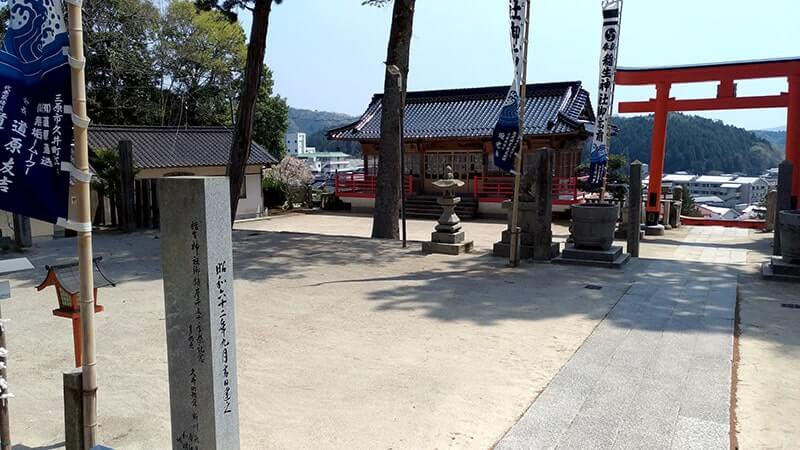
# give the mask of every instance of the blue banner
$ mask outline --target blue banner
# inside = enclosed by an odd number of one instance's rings
[[[53,223],[68,216],[70,173],[62,170],[62,163],[70,164],[72,137],[70,70],[68,60],[69,39],[64,17],[64,6],[61,0],[9,0],[10,18],[0,54],[0,209]]]
[[[606,178],[608,156],[604,144],[598,144],[593,141],[590,159],[589,184],[595,187],[602,186]]]
[[[508,4],[510,31],[510,39],[512,59],[514,66],[514,80],[502,106],[492,138],[494,166],[506,172],[514,172],[515,160],[521,144],[520,127],[520,94],[527,49],[526,36],[528,9],[530,5],[528,0],[509,0]]]
[[[497,124],[494,129],[492,140],[494,165],[498,168],[506,172],[511,172],[514,170],[515,160],[520,143],[519,128],[519,96],[516,90],[512,87],[501,109]]]

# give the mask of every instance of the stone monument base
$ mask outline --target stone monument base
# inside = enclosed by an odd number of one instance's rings
[[[663,225],[650,225],[645,228],[645,235],[650,236],[663,236],[665,233],[665,226]]]
[[[542,261],[547,261],[551,260],[560,254],[560,243],[556,242],[552,242],[550,247],[550,251],[548,256],[544,258],[535,258],[534,247],[533,245],[522,244],[520,247],[520,259],[532,259]],[[493,249],[493,256],[498,257],[510,257],[510,243],[503,241],[494,242]]]
[[[422,242],[422,252],[427,254],[436,253],[452,255],[458,255],[462,253],[469,253],[473,247],[473,241],[466,241],[457,243],[435,242]]]
[[[800,282],[800,264],[791,263],[784,261],[782,257],[773,256],[770,262],[766,262],[762,263],[761,271],[763,279],[793,282]]]
[[[620,230],[618,229],[614,234],[615,239],[627,239],[628,235],[627,230]],[[639,234],[640,240],[644,238],[645,234],[645,230],[640,230]]]
[[[628,262],[630,258],[630,254],[622,252],[622,246],[613,246],[608,250],[595,250],[577,249],[573,246],[567,246],[563,251],[561,255],[551,260],[555,264],[579,265],[615,268],[620,268]]]

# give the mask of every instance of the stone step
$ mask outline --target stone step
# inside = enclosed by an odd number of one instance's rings
[[[613,246],[608,250],[594,250],[578,249],[572,246],[568,246],[563,251],[564,258],[575,259],[583,259],[595,261],[605,261],[610,262],[616,260],[622,252],[622,246]]]
[[[630,253],[622,253],[620,246],[614,246],[609,250],[605,251],[599,250],[594,251],[590,250],[581,250],[570,247],[565,248],[562,254],[552,260],[553,264],[577,265],[603,267],[619,269],[630,260]],[[609,260],[610,255],[614,258]]]

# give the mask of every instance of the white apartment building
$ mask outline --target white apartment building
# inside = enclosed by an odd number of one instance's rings
[[[662,180],[663,186],[674,186],[679,185],[688,190],[694,198],[712,196],[719,197],[727,207],[732,207],[738,204],[757,204],[767,195],[769,188],[769,184],[763,177],[747,177],[732,175],[722,175],[718,176],[706,175],[695,175],[684,173],[665,174]]]
[[[350,161],[352,156],[346,153],[340,152],[317,152],[315,147],[307,147],[306,133],[297,132],[295,133],[286,133],[285,137],[288,155],[295,157],[304,162],[315,175],[324,174],[330,174],[340,171],[352,169]]]
[[[308,153],[315,153],[315,147],[306,147],[306,133],[297,132],[295,133],[286,133],[285,137],[288,155],[297,157],[298,155],[302,155]]]

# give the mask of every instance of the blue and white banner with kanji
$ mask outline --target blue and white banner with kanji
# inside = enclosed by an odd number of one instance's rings
[[[69,199],[70,172],[62,170],[62,162],[69,166],[71,159],[72,132],[70,70],[68,58],[69,39],[64,17],[64,6],[62,0],[9,0],[10,16],[0,55],[0,209],[53,223],[67,218]]]
[[[622,0],[602,0],[603,26],[600,57],[600,69],[596,125],[591,148],[589,182],[590,186],[595,187],[601,186],[605,183],[609,148],[609,137],[610,121],[612,113],[619,40]]]
[[[515,69],[514,80],[502,106],[497,123],[494,129],[492,138],[494,166],[508,172],[514,172],[515,159],[520,146],[520,95],[524,66],[526,59],[523,54],[526,50],[525,35],[527,11],[529,0],[509,0],[509,13],[512,56]]]

